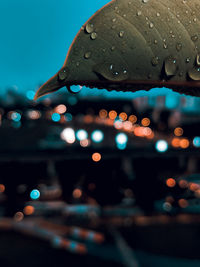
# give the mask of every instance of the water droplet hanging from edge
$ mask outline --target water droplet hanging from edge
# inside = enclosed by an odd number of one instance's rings
[[[193,67],[193,68],[188,71],[188,75],[190,78],[191,79],[195,81],[200,81],[200,67],[198,68]]]
[[[178,69],[177,60],[176,58],[172,57],[168,57],[165,61],[165,73],[168,77],[176,75]]]

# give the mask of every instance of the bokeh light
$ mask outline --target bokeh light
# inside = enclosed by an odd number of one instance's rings
[[[178,137],[182,136],[184,132],[182,128],[180,127],[178,127],[174,129],[174,135]]]
[[[68,128],[64,129],[61,133],[61,138],[66,141],[66,142],[70,144],[74,143],[76,139],[75,137],[75,133],[73,129],[71,128]]]
[[[113,110],[109,112],[109,118],[113,120],[117,117],[117,112]]]
[[[95,162],[99,162],[101,159],[101,154],[99,153],[93,153],[92,156],[92,160]]]
[[[188,148],[190,144],[188,139],[184,138],[185,139],[180,140],[180,147],[184,149]]]
[[[115,140],[116,138],[116,143],[119,144],[124,145],[122,144],[126,144],[128,140],[128,136],[127,135],[123,133],[119,133],[118,135],[117,133]]]
[[[36,189],[33,189],[30,194],[30,198],[33,200],[35,200],[39,199],[40,195],[40,191]]]
[[[168,149],[168,145],[167,141],[163,140],[159,140],[158,142],[157,140],[155,147],[157,151],[162,153],[167,151]]]
[[[88,134],[86,130],[81,129],[77,131],[76,134],[77,139],[80,141],[84,140],[88,138]]]
[[[58,105],[55,109],[55,112],[61,114],[65,113],[67,111],[67,107],[63,104]]]
[[[198,148],[200,147],[200,137],[198,136],[196,136],[193,140],[193,145]]]
[[[30,100],[32,101],[33,99],[34,101],[35,91],[31,90],[30,90],[26,92],[26,97]]]
[[[15,122],[19,122],[21,119],[21,114],[17,112],[12,112],[11,117],[11,119]]]
[[[175,179],[171,178],[170,178],[166,180],[166,184],[167,186],[172,188],[176,186],[176,182]]]
[[[92,141],[96,142],[94,143],[99,143],[103,141],[104,137],[104,135],[102,131],[100,130],[96,130],[92,132],[91,137]]]
[[[59,122],[61,118],[60,114],[56,113],[53,113],[52,116],[52,120],[55,122]]]
[[[79,198],[82,196],[82,190],[78,188],[77,188],[75,189],[74,189],[72,194],[74,198],[78,199]]]
[[[28,216],[33,214],[35,210],[33,206],[29,205],[27,206],[23,209],[24,214]]]
[[[150,119],[148,118],[143,118],[141,122],[141,123],[144,127],[148,127],[150,124]]]
[[[4,184],[0,184],[0,193],[4,193],[5,191],[5,185]]]

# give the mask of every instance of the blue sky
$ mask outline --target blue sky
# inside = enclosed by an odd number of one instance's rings
[[[6,87],[12,85],[16,85],[22,90],[35,87],[39,83],[44,82],[58,71],[63,64],[70,44],[80,28],[93,14],[96,11],[109,1],[105,0],[96,1],[92,0],[7,0],[0,0],[0,7],[0,84],[1,92]]]
[[[99,0],[97,1],[91,0],[5,0],[0,0],[0,77],[0,93],[5,92],[6,88],[15,84],[19,89],[19,91],[25,92],[28,90],[33,90],[40,84],[44,82],[56,73],[60,69],[64,62],[68,50],[72,41],[82,25],[100,8],[110,1],[108,0]],[[96,90],[95,94],[105,94],[105,89],[101,92]],[[84,90],[83,94],[91,93],[90,89]],[[134,94],[134,96],[140,96],[141,92]],[[121,95],[129,97],[130,94],[123,94]],[[160,93],[160,88],[159,91],[155,91],[154,94]],[[115,96],[114,92],[108,96]]]

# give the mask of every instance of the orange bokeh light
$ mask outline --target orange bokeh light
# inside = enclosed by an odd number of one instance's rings
[[[99,153],[94,153],[92,156],[92,160],[96,162],[99,162],[101,159],[101,154]]]
[[[82,190],[78,188],[74,189],[73,193],[72,193],[74,198],[78,199],[79,198],[82,196]]]
[[[172,178],[170,178],[166,180],[166,184],[167,186],[172,188],[175,187],[176,183],[176,181]]]
[[[182,128],[180,127],[178,127],[174,129],[174,135],[179,137],[183,135],[184,132]]]
[[[117,112],[113,110],[112,109],[109,113],[109,117],[112,121],[113,120],[117,117]]]
[[[133,123],[133,124],[137,122],[137,117],[134,115],[130,115],[128,120]]]
[[[126,113],[124,112],[123,112],[119,114],[119,118],[124,121],[127,120],[128,117]]]
[[[188,204],[187,200],[184,199],[180,199],[178,202],[178,203],[181,208],[185,208],[189,205]]]
[[[190,144],[188,139],[184,138],[185,139],[180,140],[180,147],[184,149],[188,148]]]
[[[171,142],[172,146],[178,148],[180,145],[180,139],[178,138],[173,138]]]
[[[1,184],[0,185],[0,193],[3,193],[5,190],[5,185]]]
[[[144,127],[148,127],[150,124],[150,119],[148,118],[143,118],[141,122],[141,123]]]
[[[101,119],[105,119],[107,117],[108,113],[105,109],[103,109],[99,111],[99,115]]]
[[[32,215],[33,214],[35,210],[34,207],[29,205],[30,206],[26,206],[23,211],[25,215]]]
[[[184,189],[188,187],[188,182],[185,180],[180,180],[179,182],[179,186]]]

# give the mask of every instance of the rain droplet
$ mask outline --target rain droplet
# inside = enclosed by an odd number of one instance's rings
[[[66,87],[68,91],[72,94],[77,94],[82,90],[82,86],[78,85],[77,86],[73,85],[74,86],[67,85]]]
[[[137,11],[137,16],[139,16],[143,13],[141,11]]]
[[[163,45],[164,50],[165,49],[169,48],[168,47],[168,46],[165,42]]]
[[[182,47],[182,44],[181,43],[177,43],[176,45],[176,49],[178,52],[181,51]]]
[[[160,13],[157,13],[156,16],[159,17],[160,15]]]
[[[143,3],[146,3],[150,0],[142,0]]]
[[[151,62],[153,66],[157,66],[159,63],[159,58],[157,57],[153,57],[151,61]]]
[[[190,57],[186,58],[186,63],[189,63],[190,62],[190,58],[188,58]]]
[[[58,75],[59,79],[62,81],[66,79],[68,77],[69,73],[69,69],[66,67],[62,69],[61,70]]]
[[[96,32],[92,32],[90,36],[91,39],[94,40],[97,38],[97,33]]]
[[[114,18],[113,17],[112,22],[116,22],[116,18]]]
[[[114,51],[115,50],[115,46],[112,46],[111,49],[111,51]]]
[[[154,26],[154,24],[152,23],[151,24],[150,22],[149,27],[151,30]]]
[[[191,79],[195,81],[199,81],[200,79],[200,68],[192,68],[192,69],[188,71],[188,74]]]
[[[193,21],[196,22],[197,20],[197,18],[194,18]]]
[[[113,64],[106,63],[102,63],[95,66],[93,70],[98,74],[99,74],[104,78],[111,81],[123,81],[128,79],[128,73],[127,69],[121,66],[116,66]]]
[[[199,66],[200,66],[200,54],[197,54],[196,59],[196,65]]]
[[[176,58],[170,57],[166,59],[165,62],[165,73],[169,78],[169,76],[173,76],[176,75],[176,74],[178,67]]]
[[[87,33],[92,33],[94,30],[94,25],[90,23],[87,23],[85,29]]]
[[[155,44],[159,43],[158,42],[155,38],[154,43]]]
[[[84,55],[85,59],[89,59],[91,56],[91,52],[86,52]]]
[[[198,40],[198,36],[197,35],[193,35],[191,38],[192,41],[195,42]]]
[[[123,38],[124,34],[124,31],[120,31],[119,33],[119,37]]]

